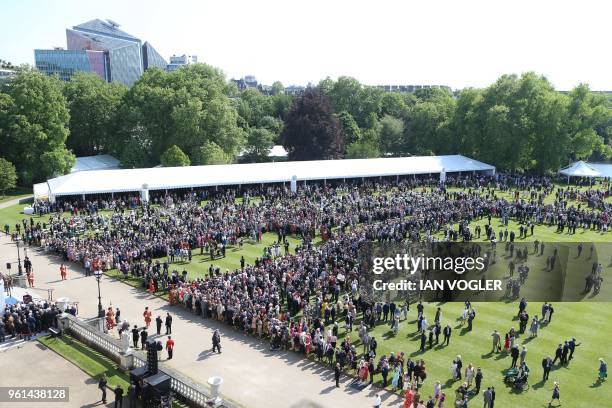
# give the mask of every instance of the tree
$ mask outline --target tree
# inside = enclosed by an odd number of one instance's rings
[[[592,93],[587,84],[580,84],[569,93],[568,111],[564,126],[568,130],[571,141],[570,155],[572,160],[576,160],[589,158],[595,151],[601,152],[604,150],[602,145],[605,144],[604,133],[606,126],[612,116],[611,111],[606,105],[606,100],[604,96]]]
[[[408,119],[408,127],[405,139],[405,143],[409,151],[415,154],[425,154],[431,152],[437,154],[454,153],[455,145],[452,132],[450,128],[455,110],[455,101],[449,96],[437,99],[431,99],[425,102],[421,102],[412,107]]]
[[[346,111],[342,111],[338,116],[345,135],[347,145],[358,141],[361,137],[361,130],[354,119],[351,114]]]
[[[284,88],[283,84],[280,81],[276,81],[272,84],[271,89],[272,87],[271,94],[274,95],[279,95],[284,93]]]
[[[16,187],[17,178],[17,174],[15,166],[9,161],[5,159],[0,157],[0,193],[4,196],[5,192],[8,190]]]
[[[345,111],[350,113],[360,127],[371,127],[371,115],[378,117],[380,114],[382,103],[383,91],[375,87],[367,86],[363,86],[355,78],[342,76],[335,82],[328,78],[321,82],[320,85],[325,88],[325,92],[330,98],[334,112],[340,112]]]
[[[109,152],[112,148],[114,136],[117,111],[124,95],[127,91],[126,87],[115,82],[108,83],[95,74],[91,73],[77,72],[64,87],[63,93],[67,100],[71,118],[69,122],[70,134],[66,142],[68,148],[72,149],[74,153],[80,156],[92,155]]]
[[[66,100],[61,91],[62,84],[57,78],[51,77],[34,70],[23,68],[3,88],[4,95],[0,95],[0,155],[15,164],[20,181],[25,184],[42,181],[50,176],[66,174],[74,163],[76,157],[64,146],[69,133],[68,126],[69,114]],[[50,158],[54,163],[44,163],[43,158]]]
[[[173,145],[165,151],[161,156],[161,162],[162,166],[167,167],[190,166],[190,159],[177,145]]]
[[[329,98],[317,88],[309,88],[299,97],[295,101],[287,116],[281,137],[282,143],[288,151],[290,160],[302,160],[333,159],[341,157],[344,149],[345,137],[338,119],[333,113]]]
[[[228,156],[230,161],[238,154],[245,142],[246,136],[244,130],[238,127],[238,115],[227,95],[229,88],[221,71],[205,64],[193,64],[179,70],[167,72],[156,69],[148,69],[126,94],[120,110],[123,118],[121,130],[118,134],[122,139],[134,133],[134,129],[139,129],[139,138],[143,143],[143,149],[147,149],[145,156],[148,165],[156,163],[163,152],[174,144],[191,157],[200,157],[202,148],[214,143],[218,147]]]
[[[379,138],[378,131],[374,128],[364,130],[361,138],[347,147],[347,152],[346,157],[351,159],[364,158],[373,158],[380,157],[379,143]]]
[[[384,115],[390,115],[400,119],[406,117],[408,114],[408,107],[402,95],[396,92],[390,92],[383,95],[381,99],[381,113]]]
[[[406,150],[403,136],[404,130],[404,122],[400,119],[395,118],[389,115],[385,115],[379,122],[380,146],[380,150],[384,155],[401,156]]]
[[[267,161],[270,150],[274,144],[274,134],[268,130],[263,128],[251,128],[248,134],[247,141],[247,147],[245,157],[248,161],[255,162],[260,162]]]
[[[262,127],[270,131],[273,135],[275,140],[280,134],[283,126],[283,122],[279,119],[271,116],[265,116],[259,121],[261,129]]]
[[[213,142],[207,142],[202,146],[192,155],[192,159],[195,165],[207,165],[228,164],[233,161],[233,157],[229,155],[219,146]]]

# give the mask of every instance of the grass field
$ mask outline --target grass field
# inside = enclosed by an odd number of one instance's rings
[[[64,335],[60,337],[53,337],[49,336],[39,337],[38,340],[47,347],[74,364],[93,378],[98,379],[104,374],[107,376],[108,386],[111,390],[120,385],[126,393],[129,385],[129,375],[121,371],[116,363],[100,353],[94,350],[70,336]],[[109,400],[113,399],[109,394]]]
[[[32,189],[23,187],[17,187],[7,191],[3,194],[0,194],[0,204],[4,202],[9,201],[15,199],[27,197],[32,195]]]
[[[554,305],[555,312],[551,323],[540,330],[537,338],[530,339],[526,333],[517,339],[517,344],[526,346],[528,351],[526,361],[530,369],[530,389],[522,392],[516,392],[505,386],[502,377],[506,369],[510,367],[511,359],[506,353],[492,353],[491,333],[496,329],[503,335],[512,327],[518,329],[518,322],[515,318],[518,308],[517,303],[474,303],[477,313],[472,332],[459,328],[457,319],[461,314],[463,303],[426,304],[424,313],[431,322],[439,305],[442,309],[442,325],[450,324],[454,328],[449,346],[434,346],[423,353],[419,352],[420,339],[416,330],[416,309],[411,307],[408,319],[401,323],[399,332],[395,337],[387,324],[380,324],[369,334],[376,337],[378,342],[377,355],[404,352],[408,358],[425,360],[428,376],[420,394],[425,397],[432,394],[434,381],[440,381],[449,401],[454,401],[455,391],[462,381],[452,381],[450,371],[452,360],[460,354],[465,368],[470,363],[482,368],[484,374],[483,387],[494,386],[497,392],[496,407],[547,407],[552,393],[553,381],[559,381],[563,406],[575,408],[586,408],[597,406],[594,401],[611,401],[612,389],[608,383],[597,384],[598,358],[602,357],[608,361],[612,360],[612,353],[608,343],[609,323],[612,318],[612,309],[609,304],[593,303],[559,303]],[[547,382],[542,382],[541,360],[549,354],[553,358],[557,344],[573,337],[581,344],[576,350],[573,360],[566,366],[555,365]],[[530,315],[539,314],[541,304],[530,304],[527,309]],[[348,334],[355,345],[362,351],[356,330]],[[482,395],[475,397],[470,406],[481,406]],[[374,381],[382,386],[382,376],[377,374]],[[346,332],[341,324],[341,339]]]
[[[455,355],[461,355],[465,368],[470,362],[484,371],[483,387],[495,386],[497,392],[496,407],[509,407],[532,408],[548,406],[554,380],[560,383],[562,406],[574,408],[588,408],[596,406],[607,406],[605,401],[612,401],[612,389],[609,384],[596,382],[599,356],[611,362],[612,354],[608,338],[610,331],[608,324],[612,319],[612,309],[610,303],[592,302],[556,303],[552,323],[543,327],[536,338],[531,339],[525,334],[517,338],[517,344],[526,346],[528,350],[526,361],[530,368],[530,389],[522,392],[513,391],[504,385],[502,379],[503,374],[510,365],[510,357],[503,353],[492,353],[491,334],[496,328],[503,335],[512,327],[518,329],[517,302],[472,303],[478,313],[474,322],[474,329],[470,332],[458,326],[458,319],[463,308],[463,302],[439,303],[429,303],[425,305],[425,315],[431,323],[437,306],[442,307],[442,325],[450,324],[454,328],[449,347],[435,346],[422,353],[418,351],[420,343],[416,328],[416,310],[412,307],[407,320],[402,322],[399,333],[394,336],[388,325],[380,323],[371,333],[378,339],[378,355],[403,352],[413,359],[425,359],[428,376],[421,393],[424,398],[432,393],[434,381],[440,381],[448,398],[447,408],[453,405],[455,391],[462,381],[451,381],[450,366]],[[196,249],[192,262],[176,263],[172,265],[178,271],[187,270],[191,278],[206,275],[211,262],[222,270],[239,268],[240,256],[244,256],[247,263],[262,255],[263,248],[270,245],[276,240],[276,234],[265,234],[261,243],[247,243],[241,248],[228,247],[226,258],[211,261],[207,254],[201,256]],[[612,232],[604,233],[578,230],[575,235],[556,232],[556,227],[536,226],[533,236],[529,235],[526,239],[516,239],[517,243],[529,244],[535,239],[550,243],[568,243],[585,242],[585,251],[589,242],[595,242],[599,257],[606,267],[604,276],[609,280],[610,266],[606,261],[612,258],[608,248]],[[581,344],[577,349],[573,360],[566,366],[555,365],[547,382],[542,382],[541,360],[549,354],[553,358],[556,345],[573,337]],[[4,224],[10,218],[12,225],[23,217],[17,208],[11,207],[0,211],[0,223]],[[353,333],[347,333],[340,321],[340,340],[347,334],[360,352],[362,348],[357,335],[358,319]],[[539,315],[541,303],[530,303],[527,309],[530,316]],[[492,219],[492,225],[496,233],[507,227],[501,225],[499,219]],[[482,405],[482,396],[475,396],[469,406]],[[514,230],[518,234],[518,224],[511,220],[507,230]],[[126,283],[136,286],[141,286],[140,280],[129,278]],[[583,276],[576,276],[574,283],[579,286],[584,284]],[[290,237],[292,251],[300,241]],[[488,223],[485,219],[472,222],[471,226]],[[502,244],[498,244],[500,260],[503,256]],[[374,380],[381,386],[382,380],[378,373]],[[530,273],[530,279],[536,279],[538,275]],[[111,271],[108,275],[117,276],[117,271]]]

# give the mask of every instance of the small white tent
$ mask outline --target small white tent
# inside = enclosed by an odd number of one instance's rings
[[[568,177],[602,177],[601,173],[583,161],[578,161],[567,167],[559,171],[559,173],[564,175]]]

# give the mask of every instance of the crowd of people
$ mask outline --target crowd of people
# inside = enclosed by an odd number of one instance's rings
[[[0,311],[0,343],[4,343],[7,339],[30,340],[40,333],[46,332],[52,328],[57,329],[58,325],[57,318],[64,311],[74,315],[78,314],[75,306],[71,306],[64,310],[60,310],[54,302],[35,300],[27,295],[25,301],[19,301],[13,304],[6,305],[4,309]]]
[[[549,178],[512,175],[475,176],[448,178],[443,186],[433,179],[408,179],[398,183],[379,181],[352,185],[310,184],[294,194],[283,187],[270,187],[245,191],[241,196],[234,190],[187,192],[182,196],[164,195],[143,204],[135,197],[64,202],[57,204],[37,204],[36,212],[52,214],[48,222],[25,221],[15,226],[12,233],[32,245],[38,245],[84,267],[88,275],[93,271],[117,269],[124,275],[141,278],[143,287],[152,292],[167,291],[171,303],[182,305],[200,316],[225,322],[247,333],[270,339],[270,349],[292,349],[343,370],[354,369],[360,381],[372,383],[373,373],[381,373],[384,385],[405,393],[406,401],[420,402],[419,388],[427,376],[425,360],[413,361],[400,352],[380,356],[376,355],[377,341],[367,330],[385,321],[395,334],[407,316],[409,305],[377,301],[363,294],[358,262],[360,248],[371,242],[398,242],[470,241],[481,236],[480,226],[474,229],[469,225],[473,220],[489,219],[484,232],[488,241],[514,245],[515,231],[501,230],[497,233],[491,225],[491,218],[499,219],[506,227],[510,218],[520,224],[520,238],[532,234],[535,226],[546,225],[574,234],[577,228],[607,232],[612,214],[612,205],[606,202],[609,190],[556,189]],[[211,265],[207,276],[191,278],[187,272],[176,270],[176,262],[190,262],[194,252],[208,255],[212,261],[225,256],[227,246],[241,246],[246,241],[260,242],[264,233],[276,233],[276,243],[267,247],[256,261],[248,265],[243,258],[235,270],[225,270]],[[439,314],[429,327],[421,309],[418,318],[422,352],[443,334],[446,345],[451,340],[451,326],[442,328]],[[467,382],[459,387],[457,399],[467,401],[473,381],[477,395],[480,391],[481,370],[470,363],[464,373]],[[361,354],[349,340],[339,338],[339,320],[349,332],[359,314],[363,318],[358,330],[364,349]],[[462,320],[470,331],[477,312],[467,304]],[[513,365],[517,366],[513,342],[515,334],[512,328],[506,336],[504,350],[512,350]],[[446,396],[438,389],[433,391],[431,406],[443,407]],[[462,379],[462,358],[458,355],[452,366],[453,379]],[[535,337],[541,321],[535,316],[528,330]],[[108,310],[106,323],[113,327],[117,322],[113,310]],[[495,391],[488,388],[484,398],[493,406]],[[289,236],[298,236],[302,243],[290,249]],[[522,334],[530,319],[519,313]],[[499,332],[494,338],[494,349],[502,349]],[[524,281],[528,272],[519,268],[519,279]],[[552,203],[544,201],[553,191],[556,197]],[[142,332],[138,331],[133,340],[142,339]]]

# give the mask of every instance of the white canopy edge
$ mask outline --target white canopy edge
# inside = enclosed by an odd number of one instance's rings
[[[571,177],[578,177],[601,178],[612,178],[612,164],[598,163],[590,163],[582,161],[578,161],[560,170],[559,173],[566,176]]]
[[[495,167],[460,155],[449,155],[445,156],[420,156],[416,157],[334,160],[302,161],[178,167],[166,167],[139,169],[125,169],[78,172],[48,180],[47,196],[59,196],[121,192],[141,191],[145,183],[148,190],[157,190],[252,184],[289,183],[294,175],[298,181],[306,181],[414,175],[465,172],[480,172],[495,173]],[[37,198],[37,191],[35,186],[35,198]],[[42,187],[38,191],[45,191]]]

